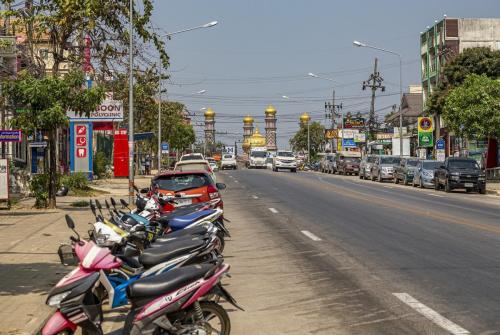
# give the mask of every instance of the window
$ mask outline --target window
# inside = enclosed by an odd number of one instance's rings
[[[166,190],[175,192],[207,186],[213,183],[210,177],[206,175],[202,174],[190,174],[186,175],[181,175],[163,176],[153,180],[153,186],[158,188],[162,190]]]
[[[286,157],[294,157],[292,152],[279,152],[278,151],[277,156]]]

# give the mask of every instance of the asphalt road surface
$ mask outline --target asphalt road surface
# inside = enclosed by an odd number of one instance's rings
[[[291,173],[241,169],[221,172],[222,179],[228,184],[228,193],[232,187],[237,187],[239,200],[244,203],[247,213],[259,216],[261,221],[273,228],[269,234],[275,234],[289,248],[295,248],[294,259],[309,276],[311,286],[319,297],[314,312],[342,319],[343,333],[362,334],[500,334],[500,201],[498,197],[461,193],[450,194],[398,185],[360,180],[356,177],[339,176],[308,172]]]

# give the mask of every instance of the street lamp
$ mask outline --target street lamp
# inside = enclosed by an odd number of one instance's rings
[[[307,162],[310,163],[310,122],[311,118],[306,111],[299,117],[300,121],[301,125],[307,124]]]
[[[314,78],[326,80],[332,82],[336,82],[334,79],[322,76],[316,74],[309,71],[308,76]],[[341,114],[342,135],[341,138],[341,149],[343,152],[344,148],[343,140],[344,126],[344,116],[343,111],[340,104]],[[333,88],[332,91],[332,106],[334,113],[336,108],[335,101],[335,88]],[[334,127],[334,119],[333,114],[331,118],[332,120],[332,126],[331,124],[332,130]],[[331,146],[331,150],[333,153],[333,140],[332,138]],[[325,112],[326,110],[326,102],[325,104]]]
[[[129,70],[129,134],[128,144],[129,148],[129,203],[131,204],[133,200],[134,192],[134,129],[133,120],[134,116],[133,101],[133,9],[134,1],[130,0],[129,3]]]
[[[402,130],[403,124],[403,118],[401,106],[403,94],[402,91],[402,57],[399,53],[389,50],[373,46],[354,40],[353,45],[357,47],[364,47],[369,48],[388,53],[398,56],[399,60],[399,70],[400,74],[399,83],[400,98],[399,109],[399,127],[400,147],[400,157],[404,156],[403,155],[403,134]]]
[[[157,154],[158,158],[158,174],[161,169],[161,158],[162,154],[161,145],[161,104],[162,98],[161,77],[162,73],[161,69],[162,69],[161,59],[160,56],[158,60],[159,76],[159,84],[158,115],[158,150]],[[165,37],[169,38],[173,35],[194,30],[204,28],[209,28],[214,26],[218,24],[218,21],[213,21],[203,25],[185,29],[166,34]],[[196,93],[200,94],[204,94],[207,90],[202,90]]]

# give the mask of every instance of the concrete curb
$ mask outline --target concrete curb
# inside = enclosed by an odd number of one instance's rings
[[[37,335],[41,334],[42,330],[44,326],[50,318],[54,313],[54,311],[52,309],[51,311],[47,313],[47,314],[37,327],[29,334],[32,335]]]

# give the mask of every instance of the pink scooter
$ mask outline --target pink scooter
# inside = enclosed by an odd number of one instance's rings
[[[167,273],[138,280],[132,283],[127,289],[127,294],[132,307],[127,316],[122,334],[170,334],[174,335],[201,334],[230,334],[230,321],[227,313],[221,305],[207,299],[215,296],[223,298],[238,309],[243,310],[220,283],[221,277],[229,271],[229,266],[220,260],[217,264],[192,265],[172,270]],[[122,262],[106,248],[100,248],[92,242],[82,241],[74,229],[75,225],[70,217],[66,216],[67,226],[76,233],[77,237],[71,237],[76,255],[80,262],[78,267],[62,278],[49,293],[46,304],[59,308],[47,322],[42,330],[42,335],[63,334],[73,334],[79,326],[84,334],[103,334],[101,324],[103,320],[102,311],[102,301],[98,298],[104,295],[98,290],[107,290],[111,301],[113,289],[105,273],[120,270]]]

